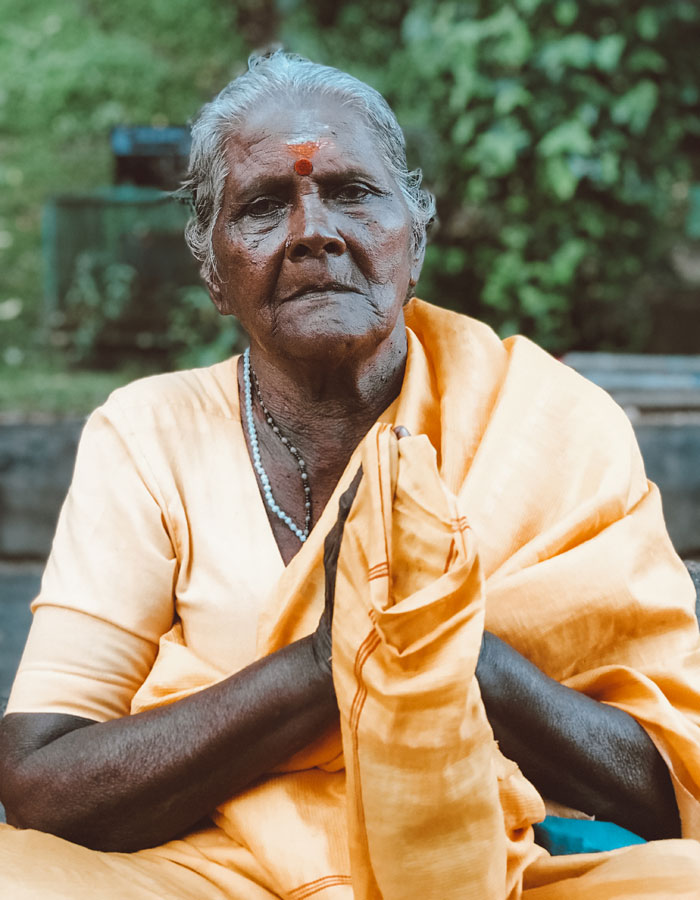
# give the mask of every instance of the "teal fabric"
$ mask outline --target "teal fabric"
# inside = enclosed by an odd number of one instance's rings
[[[609,822],[561,818],[553,816],[547,816],[544,821],[534,826],[536,842],[552,855],[564,855],[605,851],[646,842],[643,838],[621,827]]]

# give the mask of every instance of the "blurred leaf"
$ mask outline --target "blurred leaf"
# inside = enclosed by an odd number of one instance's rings
[[[530,137],[526,131],[521,128],[515,119],[508,117],[496,122],[493,127],[479,135],[468,155],[475,165],[486,175],[492,177],[504,174],[512,168],[520,151],[527,147],[530,141]]]
[[[612,119],[615,123],[627,125],[634,134],[640,134],[645,131],[657,104],[659,93],[658,85],[645,78],[624,94],[613,106],[611,112]]]
[[[555,3],[554,10],[554,16],[558,24],[565,28],[567,28],[574,23],[579,13],[578,3],[577,0],[559,0]]]
[[[647,6],[639,10],[636,16],[636,25],[640,37],[649,42],[653,41],[658,37],[660,29],[661,15],[660,10],[651,6]]]
[[[543,0],[515,0],[515,4],[519,10],[523,12],[526,15],[533,15],[542,4]]]
[[[557,199],[564,201],[569,200],[575,192],[580,178],[576,176],[567,160],[560,156],[552,156],[546,159],[544,170],[546,183]]]
[[[573,238],[562,244],[550,257],[548,265],[551,283],[564,286],[571,282],[588,249],[588,245],[583,239]]]
[[[632,72],[640,72],[649,71],[657,73],[662,73],[668,68],[668,62],[660,53],[646,46],[642,46],[630,53],[627,60],[627,68]]]
[[[624,36],[620,34],[609,34],[601,38],[598,42],[595,51],[595,61],[598,68],[606,72],[613,72],[618,65],[626,42]]]
[[[582,122],[576,119],[562,122],[546,134],[538,144],[538,152],[545,157],[559,155],[567,153],[586,155],[592,152],[594,144],[590,134]]]
[[[495,84],[496,91],[494,101],[494,111],[496,115],[506,115],[510,113],[519,106],[527,106],[532,99],[532,95],[520,82],[513,79],[505,79]]]
[[[596,44],[590,37],[582,33],[574,33],[549,42],[545,43],[540,51],[539,64],[553,76],[557,74],[567,67],[578,69],[586,68],[595,57]]]
[[[525,284],[519,291],[520,308],[523,313],[534,318],[541,318],[546,316],[559,307],[564,305],[563,298],[558,294],[546,291],[532,284]]]

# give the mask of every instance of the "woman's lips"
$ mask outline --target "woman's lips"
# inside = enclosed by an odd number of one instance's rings
[[[283,299],[284,302],[300,299],[313,295],[319,295],[335,293],[360,293],[356,288],[336,282],[319,285],[309,285],[299,289]]]

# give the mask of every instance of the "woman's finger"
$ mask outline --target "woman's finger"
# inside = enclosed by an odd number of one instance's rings
[[[324,547],[324,564],[326,579],[326,607],[332,610],[334,599],[336,574],[338,557],[346,520],[348,516],[363,474],[362,466],[360,466],[350,485],[342,495],[339,501],[339,512],[335,523],[325,538]]]
[[[346,490],[341,496],[339,502],[339,519],[344,521],[348,515],[356,494],[363,474],[362,466],[360,465],[352,481]]]

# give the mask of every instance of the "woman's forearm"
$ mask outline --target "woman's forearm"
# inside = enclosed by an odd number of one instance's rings
[[[88,724],[65,733],[18,758],[12,720],[31,718],[26,716],[8,716],[4,722],[2,747],[11,747],[15,762],[3,761],[3,798],[12,820],[19,825],[47,831],[96,849],[130,851],[161,843],[185,831],[229,797],[315,739],[336,721],[337,710],[331,676],[318,667],[311,638],[305,638],[271,655],[223,681],[169,706],[104,723]]]
[[[627,713],[594,700],[554,681],[500,639],[486,632],[477,669],[477,675],[486,712],[503,753],[518,764],[523,772],[544,796],[583,811],[602,820],[612,821],[648,839],[680,837],[679,815],[668,770],[652,741],[640,725]]]

